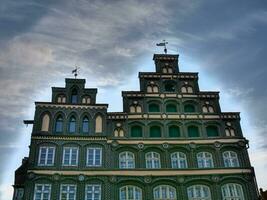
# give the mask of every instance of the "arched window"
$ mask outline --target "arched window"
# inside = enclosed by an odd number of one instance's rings
[[[142,109],[140,105],[131,105],[130,108],[130,113],[141,113],[142,111]]]
[[[149,105],[149,109],[148,107],[149,112],[160,112],[160,109],[158,104],[152,103],[150,104]]]
[[[188,136],[191,137],[199,137],[199,130],[197,126],[195,126],[191,125],[193,126],[188,126]]]
[[[130,185],[126,185],[128,186],[121,187],[120,190],[120,195],[119,199],[122,200],[142,200],[142,191],[139,187]]]
[[[71,103],[76,104],[78,103],[78,94],[77,89],[73,89],[71,93]]]
[[[233,128],[229,127],[225,129],[225,132],[226,136],[235,136],[235,130]]]
[[[114,136],[117,137],[124,137],[124,130],[121,128],[116,128],[114,131]]]
[[[242,187],[241,185],[233,183],[230,183],[223,185],[221,189],[222,189],[222,192],[223,200],[245,200]]]
[[[219,136],[218,129],[216,126],[207,126],[206,130],[207,132],[207,136],[210,137],[214,137]]]
[[[187,188],[188,200],[211,200],[211,193],[209,187],[204,185],[195,185],[191,186]]]
[[[225,167],[239,167],[239,162],[238,157],[236,152],[230,151],[225,151],[227,152],[223,152],[223,156],[224,164]]]
[[[63,119],[61,115],[59,115],[56,120],[55,127],[55,132],[59,133],[63,132]]]
[[[84,117],[82,123],[82,132],[85,133],[89,133],[89,121],[88,117]]]
[[[174,104],[167,104],[166,107],[166,112],[177,112],[177,106]]]
[[[146,168],[154,169],[155,168],[159,168],[161,167],[160,160],[160,154],[156,152],[149,152],[145,154],[146,164]]]
[[[186,154],[185,154],[181,152],[175,152],[171,154],[171,162],[172,168],[187,168],[187,161]]]
[[[151,126],[150,129],[150,137],[161,137],[161,128],[158,126]]]
[[[69,133],[75,133],[76,131],[76,119],[73,115],[70,119],[69,124]]]
[[[124,151],[126,152],[121,152],[119,155],[119,168],[124,169],[136,168],[135,167],[135,158],[133,153],[128,151]]]
[[[64,94],[59,94],[57,97],[57,103],[66,103],[66,98]]]
[[[154,200],[177,200],[176,189],[174,187],[167,185],[160,185],[156,187],[153,190],[153,192]]]
[[[177,126],[173,125],[169,127],[169,137],[180,137],[180,128]]]
[[[197,160],[199,169],[200,168],[212,168],[214,167],[213,162],[212,154],[208,152],[201,152],[197,154]]]
[[[159,91],[158,87],[159,86],[155,85],[151,84],[153,85],[148,85],[147,88],[147,92],[150,93],[158,93]]]
[[[49,131],[50,118],[48,114],[45,114],[42,118],[42,124],[41,131]]]
[[[214,109],[213,106],[209,105],[204,105],[202,108],[203,113],[214,113]]]
[[[101,116],[99,114],[96,118],[95,123],[95,132],[98,133],[102,133],[103,129],[103,120]]]
[[[187,113],[191,113],[196,112],[195,107],[195,106],[191,104],[188,104],[184,106],[184,112]]]
[[[172,83],[166,83],[165,86],[165,91],[168,92],[175,92],[175,85]]]
[[[85,104],[90,104],[91,103],[91,99],[90,96],[84,96],[82,99],[82,103]]]
[[[191,86],[182,86],[181,88],[181,92],[184,93],[193,93],[193,87]]]
[[[142,127],[138,125],[134,125],[136,126],[132,126],[131,129],[131,137],[142,137],[143,136],[142,131]]]

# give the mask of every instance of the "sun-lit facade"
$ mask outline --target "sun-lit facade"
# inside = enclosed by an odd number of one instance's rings
[[[140,91],[123,91],[123,112],[107,112],[108,105],[96,103],[97,88],[85,88],[85,79],[66,79],[66,86],[62,88],[52,87],[52,102],[35,102],[36,107],[29,154],[15,174],[14,195],[13,200],[164,200],[258,200],[258,194],[254,171],[251,166],[247,150],[248,142],[243,135],[241,130],[239,113],[233,112],[221,112],[218,92],[200,91],[198,84],[198,73],[180,72],[178,64],[178,55],[162,54],[154,54],[156,72],[139,72]]]

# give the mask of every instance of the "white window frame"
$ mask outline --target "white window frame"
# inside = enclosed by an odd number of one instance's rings
[[[38,166],[52,166],[54,165],[55,155],[55,147],[51,146],[40,146],[39,149],[38,162]],[[53,155],[52,162],[51,164],[47,164],[48,160],[48,149],[49,149],[52,148],[53,150]],[[41,153],[42,149],[46,149],[45,158],[45,162],[44,164],[40,163],[41,161]]]
[[[244,198],[244,194],[242,186],[239,184],[233,183],[229,183],[224,185],[221,187],[221,189],[223,200],[245,200]],[[241,193],[239,196],[238,191],[238,186],[239,188]]]
[[[119,156],[119,168],[122,169],[134,169],[135,167],[135,157],[134,153],[133,153],[129,151],[124,151],[120,153]],[[124,168],[121,163],[122,162],[126,162],[126,166]],[[131,167],[129,166],[129,162],[133,162],[133,166]],[[123,160],[122,161],[123,157],[122,159],[123,154],[125,154],[125,159]],[[132,158],[129,158],[130,153],[132,156]]]
[[[88,187],[92,187],[92,200],[101,200],[101,195],[102,191],[101,184],[86,184],[85,187],[85,200],[87,200],[88,191]],[[95,194],[95,187],[99,187],[99,197],[100,198],[96,199]]]
[[[197,153],[197,160],[198,168],[212,168],[214,167],[213,156],[210,152],[201,152]],[[211,160],[211,166],[208,166],[209,160]],[[203,166],[200,166],[200,158],[201,160],[202,158],[201,163],[203,163]],[[208,155],[210,156],[207,156]]]
[[[159,185],[153,189],[153,194],[154,200],[177,200],[177,195],[176,188],[172,186],[168,185]],[[174,197],[171,197],[171,192],[174,192]],[[157,197],[157,192],[159,195],[158,199]],[[163,191],[164,189],[166,192],[165,194]],[[166,194],[166,198],[165,196]],[[172,190],[174,191],[171,191]]]
[[[237,153],[233,151],[225,151],[224,153],[223,151],[223,155],[224,165],[226,167],[239,167],[240,165]],[[229,166],[227,166],[227,161],[228,159]],[[235,165],[235,160],[237,164],[237,166],[233,166]],[[234,154],[234,156],[230,155],[233,154]]]
[[[44,193],[47,191],[43,189],[45,188],[43,187],[47,187],[48,186],[49,187],[48,194],[48,200],[50,200],[51,196],[51,184],[35,184],[34,193],[34,200],[44,200]],[[42,187],[41,192],[41,199],[36,199],[37,187],[40,186]]]
[[[153,169],[157,169],[161,168],[161,161],[160,154],[156,152],[149,152],[145,154],[146,166],[146,168]],[[159,161],[157,162],[159,162],[159,166],[157,167],[155,167],[155,162]],[[153,166],[149,167],[148,166],[148,162],[151,161],[151,165]],[[149,155],[151,154],[151,156],[149,159]],[[158,156],[155,156],[156,155]]]
[[[77,147],[63,147],[63,153],[62,162],[62,166],[78,166],[79,150],[79,148]],[[65,159],[66,149],[70,149],[70,155],[68,164],[66,164],[64,163]],[[74,148],[76,151],[77,149],[76,162],[75,164],[71,164],[72,156]]]
[[[143,196],[142,192],[142,189],[136,186],[131,185],[127,185],[122,187],[119,189],[119,200],[142,200],[142,194]],[[126,197],[125,199],[121,199],[121,194],[123,189],[124,191],[124,188],[126,193]],[[129,193],[130,187],[133,191],[133,198],[130,199],[129,197]],[[137,198],[139,197],[135,194],[138,194],[135,192],[140,192],[140,196],[141,198]]]
[[[67,194],[67,196],[66,200],[70,200],[69,194],[72,193],[70,191],[70,187],[74,187],[75,188],[74,191],[74,200],[76,200],[77,189],[77,185],[73,184],[61,184],[60,187],[60,200],[62,199],[63,189],[64,186],[67,187],[67,192],[63,192]]]
[[[171,164],[172,168],[177,169],[183,169],[188,168],[187,159],[187,157],[185,153],[181,152],[174,152],[172,153],[171,154]],[[185,161],[185,167],[182,167],[181,165],[181,161]],[[177,162],[178,166],[179,167],[176,167],[174,166],[174,162]]]
[[[91,167],[101,167],[102,165],[102,148],[100,147],[88,147],[87,149],[86,162],[86,166]],[[94,150],[93,157],[93,164],[89,165],[89,150],[92,149]],[[96,153],[95,155],[96,150],[100,150],[100,164],[98,165],[96,165],[96,156],[95,158]]]
[[[187,188],[187,192],[188,200],[211,200],[211,192],[209,187],[205,185],[193,185]],[[208,195],[206,198],[204,190],[207,189],[208,193]],[[193,197],[191,197],[188,195],[192,192],[190,192],[191,189],[193,193]],[[200,192],[199,194],[199,190],[197,190],[197,187],[200,188]],[[199,195],[200,193],[200,197]]]

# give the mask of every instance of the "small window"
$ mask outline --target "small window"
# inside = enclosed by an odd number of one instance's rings
[[[189,126],[188,129],[188,136],[191,137],[199,137],[199,130],[197,126]]]
[[[177,126],[173,125],[169,127],[169,137],[180,137],[180,128]]]
[[[181,92],[184,93],[193,93],[193,87],[191,86],[182,86],[181,88]]]
[[[155,169],[155,168],[159,168],[161,167],[160,160],[160,154],[156,152],[149,152],[145,154],[146,162],[146,168]]]
[[[225,167],[239,167],[239,162],[238,158],[237,153],[236,153],[232,151],[225,151],[227,152],[223,152],[223,156],[224,164]]]
[[[61,115],[59,115],[56,120],[55,127],[56,134],[57,133],[62,133],[63,131],[63,119]]]
[[[34,200],[50,200],[51,194],[51,184],[35,184],[34,195]]]
[[[165,91],[168,92],[175,92],[175,85],[171,83],[166,83],[165,86]]]
[[[207,134],[207,136],[210,137],[214,137],[219,136],[218,128],[215,126],[209,126],[206,128]]]
[[[131,137],[142,137],[143,133],[142,135],[142,127],[137,125],[133,126],[131,128]]]
[[[46,133],[49,129],[50,120],[50,116],[47,114],[45,114],[42,118],[42,124],[41,131],[46,131]]]
[[[135,168],[135,158],[133,153],[128,151],[124,151],[126,152],[121,152],[119,155],[119,168],[122,169],[128,169]]]
[[[68,184],[62,184],[60,188],[60,200],[75,200],[76,198],[76,185]]]
[[[151,103],[153,104],[149,104],[149,112],[160,112],[160,109],[158,104]]]
[[[225,130],[226,136],[235,136],[235,130],[232,128],[226,128]]]
[[[102,148],[87,148],[87,166],[92,167],[100,167],[102,164]]]
[[[161,137],[161,128],[158,126],[154,126],[150,127],[150,137]]]
[[[95,132],[98,133],[102,133],[103,129],[103,120],[101,116],[99,114],[96,118],[95,123]]]
[[[142,190],[138,187],[130,185],[122,187],[120,189],[120,195],[119,200],[142,200]]]
[[[90,96],[84,96],[82,99],[82,103],[85,104],[90,104],[91,103],[91,99]]]
[[[209,187],[204,185],[194,185],[192,186],[191,186],[187,189],[188,199],[189,200],[211,200],[211,193]]]
[[[166,185],[160,185],[156,187],[155,187],[153,191],[154,200],[177,200],[176,193],[176,189],[174,187]]]
[[[55,147],[40,147],[39,152],[38,166],[53,166],[54,164],[55,151]]]
[[[64,147],[63,150],[63,158],[62,162],[63,166],[77,166],[78,164],[78,150],[80,150],[76,147]]]
[[[75,133],[76,131],[76,119],[73,115],[70,119],[69,124],[69,133]]]
[[[71,103],[76,104],[78,103],[78,94],[77,89],[73,89],[71,95]]]
[[[223,200],[245,200],[243,190],[241,185],[233,183],[229,183],[222,186],[222,192]]]
[[[214,109],[213,106],[209,105],[206,105],[202,107],[203,114],[204,113],[214,113]]]
[[[58,104],[59,103],[66,103],[66,98],[64,94],[59,94],[61,95],[58,95],[56,100]]]
[[[197,154],[197,160],[199,169],[200,168],[213,168],[214,164],[213,166],[213,161],[212,154],[208,152],[201,152]]]
[[[187,161],[186,154],[185,154],[181,152],[175,152],[171,154],[171,162],[172,168],[177,168],[175,169],[182,168],[187,168]]]
[[[131,105],[130,108],[130,113],[141,113],[142,111],[142,110],[141,106],[137,105]]]
[[[85,186],[85,200],[101,200],[101,185],[99,184],[89,184]]]
[[[184,112],[187,113],[191,113],[196,112],[195,107],[195,106],[191,104],[188,104],[184,106]]]
[[[177,106],[174,104],[167,104],[166,107],[166,112],[177,112]]]
[[[88,117],[84,117],[82,123],[82,132],[85,133],[89,133],[89,121]]]

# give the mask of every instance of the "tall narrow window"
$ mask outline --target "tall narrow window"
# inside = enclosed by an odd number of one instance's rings
[[[177,112],[177,106],[174,104],[167,104],[166,107],[166,112],[170,112],[168,113],[173,112]]]
[[[197,160],[199,169],[200,168],[210,168],[214,167],[213,162],[212,154],[208,152],[201,152],[197,154]]]
[[[160,109],[158,104],[152,103],[153,104],[149,104],[148,110],[150,111],[148,112],[160,112]]]
[[[55,129],[56,133],[62,133],[63,131],[63,119],[61,115],[57,117],[55,125]]]
[[[88,148],[87,151],[87,166],[92,167],[100,167],[102,164],[102,148]]]
[[[120,189],[120,195],[119,200],[142,200],[142,190],[138,187],[130,185],[122,187]]]
[[[63,150],[63,162],[62,160],[63,166],[77,166],[78,164],[78,147],[64,147]]]
[[[177,200],[176,193],[176,189],[174,187],[166,185],[160,185],[156,187],[155,187],[153,191],[154,200]]]
[[[133,126],[131,128],[131,137],[142,137],[142,127],[137,125]]]
[[[102,133],[103,129],[103,120],[101,116],[99,114],[96,118],[95,123],[95,132],[98,133]]]
[[[158,126],[154,126],[150,127],[150,137],[161,137],[161,128]]]
[[[75,200],[76,198],[76,185],[66,184],[62,184],[60,190],[60,200]]]
[[[55,151],[55,147],[40,147],[39,151],[39,155],[38,164],[40,166],[53,166],[54,164]]]
[[[131,152],[127,151],[125,152],[121,152],[119,155],[119,168],[124,169],[136,168],[135,167],[135,161],[134,154]]]
[[[76,119],[73,115],[70,119],[69,124],[69,133],[75,133],[76,131]]]
[[[76,104],[78,103],[78,94],[77,89],[73,89],[71,95],[71,103]]]
[[[187,159],[185,154],[181,152],[175,152],[171,154],[171,160],[172,168],[187,168]]]
[[[222,192],[223,200],[245,200],[242,187],[241,185],[233,183],[228,183],[230,184],[226,184],[222,186]]]
[[[180,128],[177,126],[173,125],[169,127],[169,137],[180,137]]]
[[[82,123],[82,132],[84,133],[88,133],[89,131],[89,121],[88,117],[84,117]]]
[[[189,200],[211,200],[211,193],[209,187],[204,185],[194,185],[192,186],[191,186],[187,189],[188,199]]]
[[[188,104],[184,106],[184,112],[187,113],[191,113],[196,112],[195,107],[194,105]]]
[[[48,114],[45,114],[42,118],[42,126],[41,131],[48,131],[49,130],[50,118]]]
[[[225,151],[227,152],[223,152],[223,156],[224,164],[225,167],[239,167],[239,162],[238,158],[237,153],[236,153],[232,151]]]
[[[51,194],[51,184],[35,184],[34,195],[34,200],[50,200]]]
[[[219,129],[215,126],[209,126],[206,128],[207,134],[207,136],[210,137],[215,137],[219,135],[218,130]]]
[[[199,137],[199,130],[197,126],[189,126],[188,129],[188,136],[191,137]]]
[[[145,156],[146,160],[146,168],[154,169],[155,168],[159,168],[161,167],[160,160],[160,154],[156,152],[148,152],[148,154],[147,152]]]
[[[99,184],[89,184],[85,186],[85,200],[101,200],[101,185]]]

